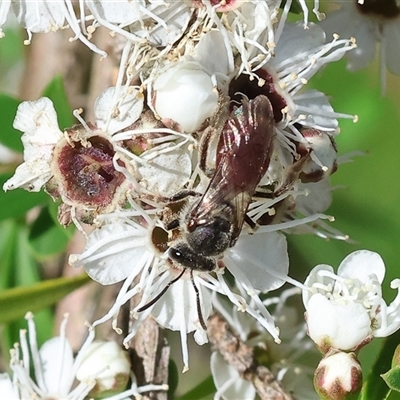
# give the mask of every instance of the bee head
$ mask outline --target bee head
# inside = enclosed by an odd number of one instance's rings
[[[193,251],[188,244],[183,242],[177,244],[169,249],[168,254],[171,260],[175,261],[183,267],[188,269],[202,271],[211,271],[215,269],[216,265],[215,261],[211,258],[206,257],[198,254]]]

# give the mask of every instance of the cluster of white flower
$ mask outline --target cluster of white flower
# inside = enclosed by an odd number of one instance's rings
[[[128,355],[117,343],[96,341],[94,331],[90,332],[87,338],[75,358],[71,347],[65,334],[68,316],[65,316],[60,328],[60,335],[48,340],[39,350],[36,335],[36,329],[32,313],[27,313],[26,318],[28,325],[28,331],[20,330],[20,343],[16,343],[11,353],[10,365],[12,372],[12,380],[7,373],[0,374],[0,392],[3,398],[9,400],[44,399],[50,398],[61,400],[85,400],[88,396],[110,400],[129,400],[131,395],[140,397],[140,393],[151,391],[164,391],[169,388],[165,385],[149,385],[141,387],[137,387],[135,376],[131,372],[131,366]],[[33,367],[34,379],[31,378],[31,367]],[[130,381],[130,389],[124,390]]]
[[[125,281],[115,301],[104,317],[92,323],[92,328],[112,318],[115,329],[120,308],[136,295],[137,300],[131,314],[134,321],[124,341],[128,343],[136,333],[142,321],[150,315],[163,327],[180,332],[185,370],[189,365],[187,334],[193,332],[197,344],[207,343],[206,322],[213,309],[213,292],[226,296],[237,309],[247,313],[279,343],[279,331],[261,296],[287,282],[302,286],[288,277],[289,260],[284,232],[309,231],[324,237],[346,238],[323,221],[331,218],[323,213],[331,203],[329,177],[338,166],[335,138],[339,131],[337,118],[357,118],[335,112],[324,93],[303,88],[325,64],[338,60],[356,47],[355,39],[327,35],[319,24],[309,23],[305,2],[300,0],[305,16],[301,23],[287,23],[291,0],[280,10],[281,2],[274,0],[223,1],[205,0],[181,1],[79,1],[79,19],[70,0],[56,1],[3,1],[0,7],[0,27],[5,22],[10,6],[31,39],[31,32],[48,32],[68,25],[79,39],[96,52],[107,56],[89,41],[97,26],[103,26],[124,39],[119,73],[114,87],[107,88],[95,101],[95,122],[84,122],[79,109],[73,113],[80,123],[61,132],[53,105],[48,98],[20,103],[13,127],[23,132],[24,162],[4,187],[5,191],[21,187],[32,192],[43,189],[55,199],[61,198],[58,220],[64,227],[72,222],[82,231],[82,223],[94,226],[83,253],[70,255],[70,265],[84,268],[91,278],[104,285]],[[313,311],[314,297],[304,288],[310,336],[315,340],[328,340],[314,338]],[[377,301],[373,308],[375,321],[381,309]],[[229,273],[235,280],[224,279]]]

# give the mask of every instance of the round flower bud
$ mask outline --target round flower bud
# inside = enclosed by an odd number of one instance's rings
[[[127,353],[115,342],[107,342],[95,341],[88,346],[76,374],[76,378],[81,382],[87,383],[95,380],[96,384],[88,396],[97,398],[122,392],[126,388],[130,374],[130,364]]]
[[[196,62],[180,62],[168,69],[157,78],[154,83],[152,88],[154,97],[151,101],[156,113],[161,117],[163,123],[167,126],[171,128],[186,132],[193,132],[199,129],[205,120],[213,115],[217,108],[218,102],[218,93],[214,86],[211,75],[203,70],[200,64]]]
[[[321,360],[315,372],[314,379],[314,386],[321,399],[328,400],[339,400],[352,398],[361,391],[362,381],[362,371],[361,366],[354,353],[349,353],[340,352],[330,355]]]

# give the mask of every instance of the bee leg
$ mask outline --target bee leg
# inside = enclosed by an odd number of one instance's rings
[[[210,178],[214,175],[215,169],[209,168],[207,165],[208,158],[210,157],[210,153],[209,149],[211,141],[217,137],[219,137],[220,132],[213,127],[209,127],[203,132],[199,146],[199,167],[208,178]]]
[[[180,222],[179,218],[177,218],[167,224],[165,227],[166,230],[169,231],[176,229],[180,226]]]
[[[257,226],[256,222],[254,222],[246,213],[245,217],[245,221],[250,227],[253,231],[255,230]]]
[[[201,194],[193,190],[185,189],[180,191],[174,195],[170,197],[169,197],[167,202],[172,203],[174,203],[182,200],[190,196],[197,197],[201,195]]]

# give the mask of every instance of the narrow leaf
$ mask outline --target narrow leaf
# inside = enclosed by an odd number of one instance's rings
[[[0,323],[7,323],[23,316],[29,311],[35,312],[43,308],[54,304],[74,290],[91,281],[85,273],[79,276],[71,278],[60,278],[49,280],[27,287],[21,287],[10,289],[0,293]]]
[[[66,229],[55,222],[50,212],[49,207],[44,207],[41,211],[38,217],[31,226],[28,239],[32,250],[35,255],[40,258],[45,258],[60,253],[65,250],[71,237],[71,231]]]

